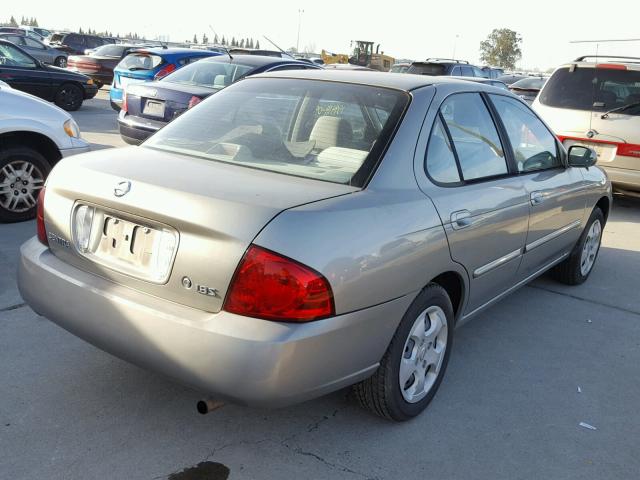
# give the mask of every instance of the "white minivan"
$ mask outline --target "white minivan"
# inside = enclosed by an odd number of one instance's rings
[[[640,195],[640,58],[608,56],[583,56],[568,64],[558,67],[533,103],[533,108],[551,127],[567,148],[574,144],[587,145],[598,153],[598,165],[605,169],[616,189],[636,196]]]

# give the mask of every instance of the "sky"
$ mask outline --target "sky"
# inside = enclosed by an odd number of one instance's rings
[[[431,2],[396,0],[389,2],[353,2],[332,0],[267,2],[256,0],[227,1],[191,0],[187,2],[114,0],[96,4],[91,8],[80,2],[62,3],[49,0],[22,0],[18,2],[7,1],[0,14],[2,22],[12,15],[18,18],[35,16],[42,27],[76,30],[80,27],[124,33],[134,31],[153,39],[160,35],[169,36],[170,41],[184,41],[205,33],[212,39],[212,28],[220,35],[258,38],[263,48],[269,44],[261,36],[266,35],[284,49],[296,46],[300,18],[300,51],[309,46],[318,53],[322,48],[338,53],[350,53],[350,40],[370,40],[380,44],[384,52],[397,58],[422,59],[429,57],[453,57],[479,63],[479,44],[495,28],[510,28],[522,36],[522,58],[517,67],[523,69],[547,69],[574,59],[580,55],[597,53],[640,56],[640,41],[622,43],[570,44],[574,40],[640,39],[640,31],[637,20],[640,16],[640,1],[624,0],[624,18],[607,20],[600,1],[588,0],[538,0],[532,3],[513,0],[475,1],[466,0]]]

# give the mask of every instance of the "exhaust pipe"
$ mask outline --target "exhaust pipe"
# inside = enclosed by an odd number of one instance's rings
[[[225,404],[224,402],[210,398],[198,401],[196,407],[199,414],[205,415],[224,406]]]

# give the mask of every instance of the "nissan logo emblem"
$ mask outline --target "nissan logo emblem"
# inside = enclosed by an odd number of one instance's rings
[[[115,186],[114,191],[114,195],[117,197],[121,197],[127,194],[131,189],[131,182],[129,181],[121,181]]]

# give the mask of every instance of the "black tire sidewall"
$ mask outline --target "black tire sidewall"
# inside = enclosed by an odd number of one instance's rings
[[[78,110],[81,106],[83,102],[84,92],[81,86],[71,83],[65,83],[59,87],[56,93],[54,103],[59,107],[67,111],[74,111]],[[62,100],[61,95],[64,89],[74,89],[78,94],[79,100],[75,103],[71,105],[67,106]]]
[[[11,161],[20,160],[27,161],[33,164],[40,170],[43,175],[45,180],[52,168],[48,161],[37,151],[27,147],[10,147],[0,152],[0,170]],[[25,212],[12,212],[0,206],[0,223],[8,223],[24,221],[34,218],[36,213],[36,206]]]
[[[414,301],[403,317],[388,351],[385,366],[388,370],[385,380],[385,389],[387,393],[387,400],[391,416],[396,420],[406,420],[420,414],[428,405],[435,395],[445,374],[452,348],[454,325],[454,314],[452,304],[445,290],[437,285],[430,285],[423,290]],[[447,321],[448,334],[445,355],[439,375],[431,389],[423,399],[415,403],[410,403],[405,400],[402,394],[399,383],[399,372],[405,344],[414,323],[420,314],[431,306],[439,306],[445,314]]]
[[[66,61],[65,57],[61,56],[55,58],[54,63],[55,66],[62,68],[66,68]],[[65,62],[65,66],[63,67],[62,67],[61,63],[64,62]]]

